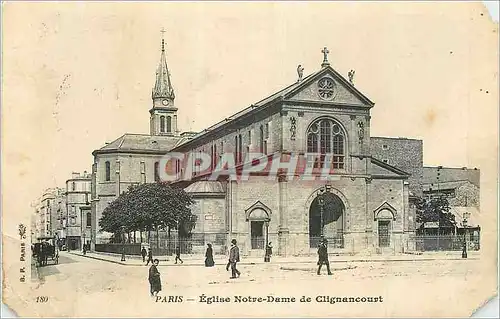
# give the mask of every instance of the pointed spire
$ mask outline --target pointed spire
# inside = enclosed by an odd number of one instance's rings
[[[162,29],[162,43],[160,63],[159,64],[156,73],[156,79],[154,87],[152,91],[152,99],[159,98],[168,98],[173,100],[175,97],[173,88],[171,82],[166,60],[165,47],[165,42],[163,37],[164,29]]]

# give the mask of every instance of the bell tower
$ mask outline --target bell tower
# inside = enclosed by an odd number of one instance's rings
[[[165,49],[165,42],[162,35],[161,52],[160,61],[156,73],[156,79],[155,84],[152,90],[152,97],[153,107],[149,110],[150,116],[150,135],[159,135],[174,136],[178,135],[177,120],[177,109],[174,103],[175,97],[173,88],[171,83],[169,71],[167,65]],[[163,29],[162,34],[165,32]]]

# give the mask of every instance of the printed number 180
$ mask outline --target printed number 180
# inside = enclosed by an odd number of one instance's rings
[[[46,296],[37,296],[36,298],[36,302],[39,303],[43,303],[48,302],[48,297]]]

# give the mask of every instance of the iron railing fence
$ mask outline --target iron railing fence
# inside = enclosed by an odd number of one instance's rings
[[[328,248],[331,249],[335,249],[344,248],[344,235],[340,234],[335,236],[317,237],[309,237],[309,244],[310,248],[317,248],[319,244],[322,240],[324,238],[327,242]]]
[[[383,236],[373,233],[365,234],[327,236],[328,252],[332,254],[354,254],[373,253],[392,254],[433,251],[459,251],[463,249],[464,235],[402,235],[391,234]],[[206,234],[193,234],[188,238],[180,238],[176,236],[156,238],[152,236],[149,241],[143,241],[144,245],[148,243],[155,256],[162,255],[175,255],[178,246],[182,255],[204,255],[209,242],[212,246],[213,255],[227,255],[230,247],[226,233]],[[318,245],[322,237],[295,236],[291,234],[286,238],[273,239],[273,255],[297,256],[312,255],[317,254]],[[246,241],[239,240],[238,244],[241,254],[257,256],[261,250],[263,256],[266,237],[251,237]],[[140,255],[141,243],[126,243],[124,244],[95,244],[96,251],[115,253],[121,253],[123,247],[126,254]],[[476,251],[480,249],[480,235],[467,235],[467,250]]]
[[[416,251],[459,251],[463,249],[464,242],[468,243],[467,244],[467,249],[470,250],[476,251],[480,250],[480,235],[469,235],[465,239],[463,235],[418,235],[411,238],[415,241]]]
[[[264,249],[266,244],[265,241],[265,237],[252,237],[251,240],[251,249]]]

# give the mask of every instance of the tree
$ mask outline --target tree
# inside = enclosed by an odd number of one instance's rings
[[[154,183],[142,184],[129,187],[127,191],[121,194],[103,210],[103,215],[99,222],[102,229],[106,231],[114,233],[116,238],[121,238],[115,235],[120,234],[122,229],[127,233],[138,231],[155,231],[158,233],[162,229],[176,228],[178,224],[188,225],[188,232],[190,232],[194,226],[193,220],[195,216],[191,212],[190,206],[193,202],[192,198],[181,188],[173,187],[166,183],[162,182]]]
[[[430,222],[437,222],[438,226],[438,233],[440,233],[441,228],[454,228],[456,224],[455,218],[454,214],[450,212],[451,209],[447,198],[442,196],[435,198],[418,198],[416,202],[416,219],[417,223],[422,223],[420,227],[423,230],[425,223]]]

